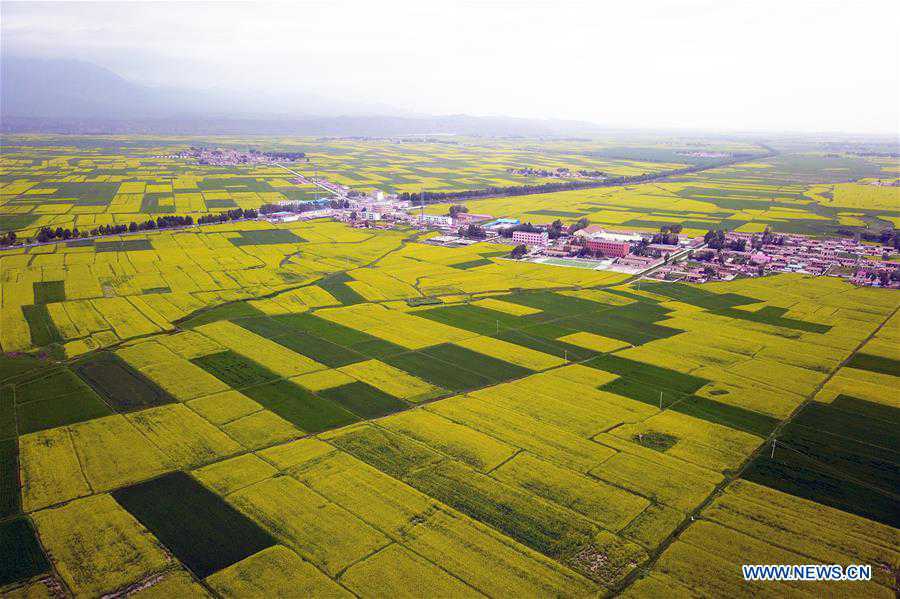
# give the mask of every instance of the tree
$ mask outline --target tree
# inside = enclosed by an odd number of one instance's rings
[[[569,227],[569,233],[572,234],[579,230],[586,228],[591,223],[587,217],[583,217],[577,221]]]
[[[548,230],[548,237],[551,239],[555,239],[559,238],[562,232],[563,225],[561,220],[557,219],[551,224]]]
[[[461,213],[468,213],[469,210],[467,206],[455,204],[450,206],[449,211],[449,215],[453,218],[457,218],[457,215]]]
[[[512,250],[510,256],[514,259],[520,259],[527,253],[527,249],[525,245],[519,244]]]
[[[473,223],[469,223],[467,227],[461,229],[463,232],[462,236],[472,239],[484,239],[487,235],[482,227]]]

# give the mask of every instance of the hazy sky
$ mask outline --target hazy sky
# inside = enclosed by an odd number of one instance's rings
[[[1,2],[3,53],[84,58],[140,83],[243,90],[302,91],[370,103],[381,102],[416,113],[496,115],[581,119],[612,126],[760,130],[875,132],[897,134],[900,129],[900,1],[803,0],[695,1],[636,0],[575,2],[421,1],[410,2],[329,0],[320,2],[262,3],[131,3],[81,3]]]

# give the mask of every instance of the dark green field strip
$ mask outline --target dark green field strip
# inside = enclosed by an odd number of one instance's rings
[[[18,231],[26,228],[39,219],[40,215],[26,214],[0,214],[0,231]]]
[[[366,299],[345,283],[355,280],[345,273],[341,272],[326,277],[319,282],[318,286],[323,289],[331,295],[343,305],[352,305],[366,302]]]
[[[65,301],[66,297],[64,281],[33,282],[33,288],[34,304],[42,304]]]
[[[666,409],[685,398],[685,394],[667,387],[649,384],[639,380],[625,376],[621,377],[599,386],[598,389],[652,405]]]
[[[770,416],[703,397],[692,395],[671,407],[674,411],[762,437],[767,437],[775,428],[780,420]]]
[[[376,418],[410,408],[409,404],[363,382],[354,382],[318,392],[319,395],[336,402],[351,412],[364,419]]]
[[[42,347],[52,343],[62,341],[62,336],[54,324],[45,305],[41,304],[39,305],[25,305],[21,306],[22,312],[28,326],[32,342],[36,347]]]
[[[236,324],[259,335],[276,342],[285,347],[325,365],[334,368],[366,360],[368,357],[340,345],[293,327],[287,321],[270,318],[237,319]]]
[[[265,318],[267,315],[247,302],[240,301],[221,305],[208,310],[202,310],[188,317],[179,323],[183,328],[192,328],[221,320],[230,320],[234,321],[243,318]]]
[[[855,440],[884,449],[888,455],[893,455],[893,461],[900,463],[900,425],[895,421],[900,411],[894,408],[894,422],[871,417],[868,409],[861,413],[828,404],[813,402],[806,406],[793,420],[789,427],[802,426],[820,433],[826,433]],[[882,406],[890,410],[890,406]]]
[[[440,387],[458,392],[482,387],[526,376],[534,372],[529,369],[478,353],[453,344],[441,344],[418,351],[385,358],[385,362]]]
[[[384,358],[384,362],[402,370],[436,386],[456,392],[478,388],[492,384],[492,380],[474,372],[466,370],[431,354],[431,350],[446,347],[442,345],[433,347],[425,350],[400,354]]]
[[[29,355],[8,355],[0,352],[0,383],[13,382],[24,379],[27,379],[43,371],[53,367],[52,363],[45,359]]]
[[[18,434],[25,434],[84,421],[112,414],[110,407],[95,393],[93,389],[67,367],[58,367],[17,385],[15,391],[15,411],[18,424]]]
[[[600,385],[599,389],[658,407],[661,403],[663,408],[738,430],[765,437],[775,428],[779,421],[770,416],[714,400],[694,395],[690,395],[667,387],[651,384],[625,376],[606,384]],[[662,403],[659,399],[662,391]]]
[[[879,421],[890,424],[900,430],[900,410],[889,405],[872,402],[841,394],[836,397],[829,405],[832,409],[852,413],[857,416]]]
[[[142,289],[141,293],[145,295],[150,294],[167,294],[172,292],[171,288],[167,286],[162,286],[158,287],[154,287]]]
[[[448,265],[454,268],[464,270],[466,270],[474,268],[494,264],[491,260],[484,258]]]
[[[241,392],[304,431],[310,433],[316,433],[346,425],[358,421],[358,417],[331,400],[316,396],[303,388],[286,380],[278,380],[256,386],[242,389]]]
[[[602,314],[586,316],[576,316],[558,319],[554,324],[566,327],[575,331],[583,331],[624,341],[633,345],[639,345],[661,339],[672,337],[684,331],[646,321],[635,320],[630,317],[628,312],[617,310],[611,310]]]
[[[111,352],[99,352],[73,364],[72,368],[77,375],[118,412],[122,413],[177,402],[176,398]]]
[[[359,353],[369,358],[381,359],[387,356],[408,352],[406,348],[389,342],[361,331],[322,319],[308,313],[270,317],[272,321],[280,325],[313,335],[318,338]]]
[[[490,330],[490,319],[484,315],[479,321],[471,311],[465,315],[448,314],[443,317],[446,324],[454,324],[464,329],[469,322],[477,323],[479,333],[496,336],[496,320],[500,320],[501,328],[505,325],[526,330],[530,334],[554,339],[564,335],[579,331],[589,332],[621,340],[636,345],[677,335],[683,331],[655,323],[667,317],[670,311],[652,302],[641,301],[621,306],[617,306],[546,292],[537,292],[503,296],[505,300],[542,310],[542,314],[526,317],[509,317],[502,319],[494,318],[494,330]],[[532,321],[550,320],[543,327]],[[474,330],[476,325],[469,325],[469,330]]]
[[[79,200],[91,200],[103,203],[99,205],[108,205],[111,201],[118,191],[119,183],[103,182],[68,182],[56,183],[45,182],[37,186],[37,188],[46,188],[51,187],[56,190],[52,197],[63,198],[75,198]]]
[[[506,301],[537,309],[556,316],[568,316],[578,314],[587,314],[608,310],[611,306],[598,302],[581,298],[563,295],[549,291],[532,291],[515,293],[497,298]]]
[[[30,521],[25,517],[0,523],[0,587],[16,582],[26,580],[50,570],[50,566],[40,547],[35,531]]]
[[[756,303],[760,300],[732,293],[717,294],[704,289],[680,283],[641,282],[640,288],[645,291],[660,295],[709,310],[714,310]]]
[[[214,493],[183,472],[174,472],[152,480],[112,492],[117,502],[136,518],[186,566],[200,578],[208,576],[249,556],[274,545],[276,541],[269,534]]]
[[[900,529],[900,512],[897,508],[896,488],[891,490],[860,483],[835,474],[829,469],[822,468],[818,462],[784,448],[776,448],[776,457],[773,461],[765,450],[744,472],[742,478],[780,491],[870,519]]]
[[[529,320],[501,312],[469,304],[463,304],[423,310],[415,312],[415,316],[425,318],[437,322],[483,335],[496,334],[499,322],[500,329],[517,328],[526,324]]]
[[[307,241],[289,230],[283,229],[270,229],[268,230],[240,231],[238,237],[228,239],[232,244],[239,247],[249,245],[267,245],[291,243],[302,243]]]
[[[607,353],[598,355],[583,364],[584,365],[631,378],[660,389],[668,389],[685,394],[693,394],[709,382],[705,379],[673,370],[633,360],[616,355]]]
[[[109,406],[88,387],[83,392],[79,392],[69,395],[17,405],[16,409],[18,425],[18,430],[20,435],[77,423],[114,414]]]
[[[546,555],[559,559],[570,557],[591,543],[599,528],[586,518],[542,500],[528,492],[507,485],[457,462],[448,460],[430,467],[417,470],[404,478],[404,482],[440,501],[481,522],[489,525],[518,541]]]
[[[900,360],[864,353],[856,353],[845,365],[845,366],[868,371],[900,377]]]
[[[771,306],[766,306],[755,312],[750,312],[743,310],[727,308],[713,310],[711,313],[741,320],[760,323],[807,332],[820,333],[827,333],[832,327],[826,325],[789,318],[782,316],[788,309]]]
[[[79,377],[68,368],[62,366],[55,369],[44,372],[16,385],[16,403],[20,404],[49,399],[64,395],[69,395],[83,390],[87,387]]]
[[[250,359],[230,350],[229,350],[192,359],[191,362],[200,367],[221,380],[231,387],[237,389],[252,386],[279,379],[279,375],[274,373]]]
[[[14,438],[17,436],[17,430],[15,414],[15,401],[14,388],[10,385],[0,387],[0,440]]]
[[[501,330],[500,334],[489,335],[492,337],[555,356],[565,358],[571,361],[583,361],[598,354],[592,350],[553,339],[531,334],[533,329],[538,329],[541,325],[521,330]]]
[[[16,437],[0,440],[0,519],[14,515],[21,511],[20,484],[18,462],[18,442]]]
[[[745,472],[744,478],[779,490],[885,523],[895,527],[900,526],[900,512],[897,508],[897,490],[900,486],[900,427],[895,426],[900,416],[900,409],[841,395],[833,404],[810,403],[786,426],[776,440],[775,459],[766,451],[762,452]]]
[[[864,441],[822,432],[791,422],[777,438],[794,450],[814,459],[823,465],[822,469],[835,475],[843,474],[849,479],[867,482],[875,486],[896,490],[900,489],[900,454],[895,447],[887,448],[870,444]]]
[[[153,247],[149,239],[127,239],[129,240],[111,241],[96,241],[93,246],[95,252],[122,252],[135,251],[152,250]]]

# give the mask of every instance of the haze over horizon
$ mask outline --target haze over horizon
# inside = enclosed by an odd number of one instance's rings
[[[858,5],[832,1],[726,3],[705,1],[659,2],[640,0],[622,5],[580,2],[514,4],[503,2],[382,3],[330,2],[274,3],[88,3],[2,2],[2,55],[83,60],[108,69],[137,84],[259,97],[260,112],[272,111],[273,99],[311,96],[347,112],[390,114],[459,114],[583,120],[609,127],[758,131],[841,132],[900,135],[900,41],[894,29],[900,17],[898,3],[875,1],[863,12]]]

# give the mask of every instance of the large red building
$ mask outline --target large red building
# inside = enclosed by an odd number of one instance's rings
[[[623,257],[629,254],[630,248],[630,244],[623,242],[595,239],[587,239],[585,245],[590,251],[610,257]]]

